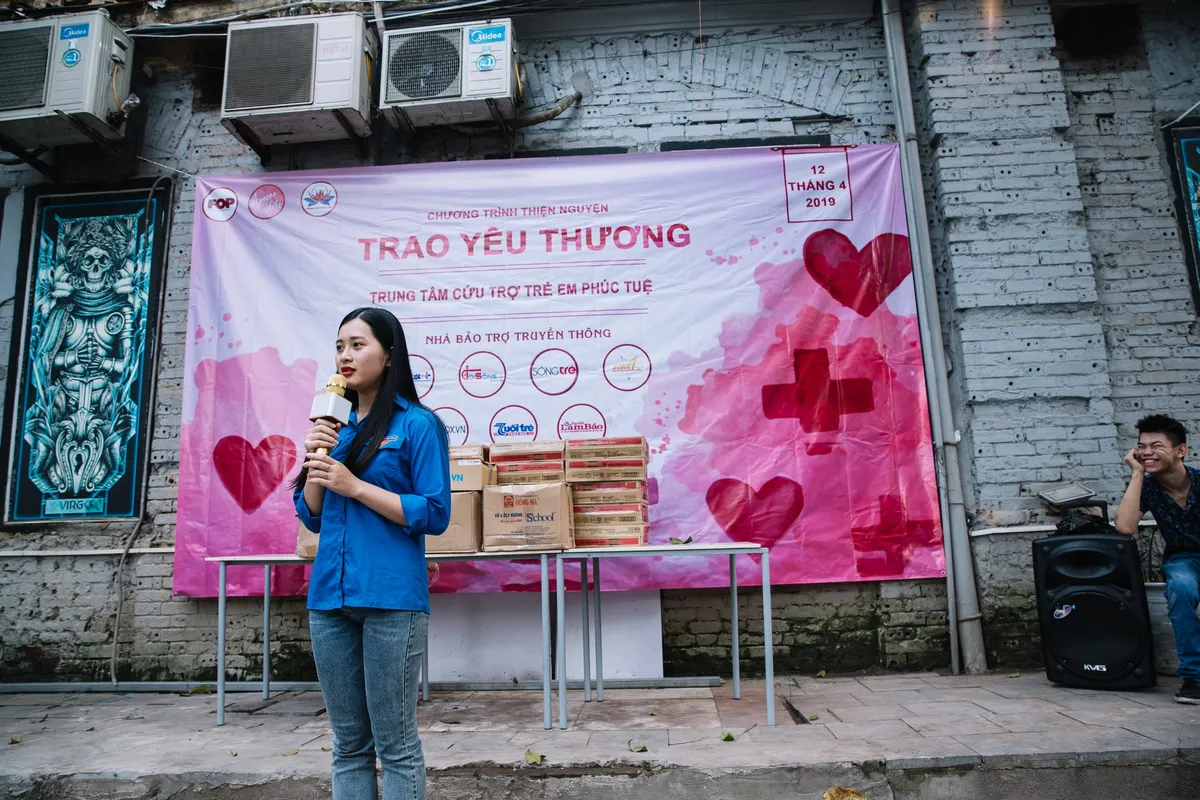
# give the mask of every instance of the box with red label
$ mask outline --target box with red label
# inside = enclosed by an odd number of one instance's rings
[[[610,525],[577,529],[575,533],[575,547],[639,546],[646,544],[647,532],[647,526],[642,524],[626,524],[622,525]]]
[[[558,440],[547,441],[519,442],[493,444],[490,448],[490,459],[493,464],[541,461],[564,461],[565,442]]]
[[[575,507],[585,506],[635,503],[648,504],[647,484],[643,481],[625,481],[620,482],[582,483],[572,485],[572,499]]]
[[[569,489],[563,482],[546,484],[493,486],[486,487],[483,492],[483,551],[562,550],[573,546],[573,530]]]
[[[569,460],[566,465],[566,481],[571,484],[580,483],[632,481],[645,481],[647,477],[647,465],[645,459],[596,459],[594,460]]]
[[[567,461],[606,459],[638,459],[645,460],[649,457],[645,437],[637,437],[615,437],[584,439],[572,439],[566,441],[566,457]]]
[[[582,533],[582,528],[612,525],[641,524],[648,524],[648,506],[637,503],[574,507],[573,519],[578,533]]]
[[[480,492],[454,492],[451,496],[451,514],[448,528],[442,535],[425,537],[425,548],[427,553],[472,553],[479,552],[482,546],[482,498]]]
[[[563,461],[531,461],[529,462],[520,462],[502,463],[495,466],[497,484],[502,485],[552,483],[564,483],[565,475]]]

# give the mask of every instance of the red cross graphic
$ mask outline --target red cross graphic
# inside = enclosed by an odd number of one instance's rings
[[[908,517],[908,511],[900,495],[886,495],[880,497],[880,523],[875,526],[851,529],[857,570],[860,577],[867,578],[898,577],[902,576],[915,546],[933,546],[939,537],[934,520],[913,520]]]
[[[870,412],[875,408],[871,380],[866,378],[831,380],[829,354],[825,349],[813,350],[798,350],[794,350],[794,367],[795,383],[764,385],[762,389],[763,414],[769,419],[797,418],[805,432],[835,431],[839,429],[839,417],[844,414]]]

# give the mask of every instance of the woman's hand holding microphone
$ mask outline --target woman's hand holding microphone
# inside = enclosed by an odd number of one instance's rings
[[[304,441],[306,460],[303,466],[308,470],[307,480],[317,486],[334,492],[345,497],[353,497],[363,483],[340,462],[334,459],[328,454],[338,443],[338,434],[341,424],[318,421],[306,434]]]

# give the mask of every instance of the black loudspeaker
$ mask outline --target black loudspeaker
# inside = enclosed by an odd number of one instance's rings
[[[1033,542],[1036,594],[1047,678],[1061,685],[1079,688],[1121,690],[1149,688],[1156,684],[1150,621],[1137,545],[1131,537],[1107,534],[1057,535]]]

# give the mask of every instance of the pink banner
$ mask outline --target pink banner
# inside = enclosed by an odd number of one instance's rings
[[[197,182],[176,537],[175,592],[186,596],[214,596],[218,574],[206,555],[291,553],[297,528],[287,483],[298,471],[310,400],[333,370],[336,325],[351,307],[376,304],[393,310],[404,324],[419,391],[446,423],[453,443],[644,434],[651,446],[651,541],[754,542],[771,548],[774,584],[942,577],[944,562],[897,146],[871,145],[846,148],[763,149],[432,164],[320,172],[201,177]],[[727,583],[721,560],[665,559],[613,561],[604,584],[611,589],[714,587]],[[530,590],[540,584],[537,564],[442,564],[433,584],[434,591]],[[301,593],[307,587],[303,568],[280,568],[272,592]],[[233,594],[261,593],[262,569],[230,571]],[[743,558],[741,580],[753,585],[759,568]]]

